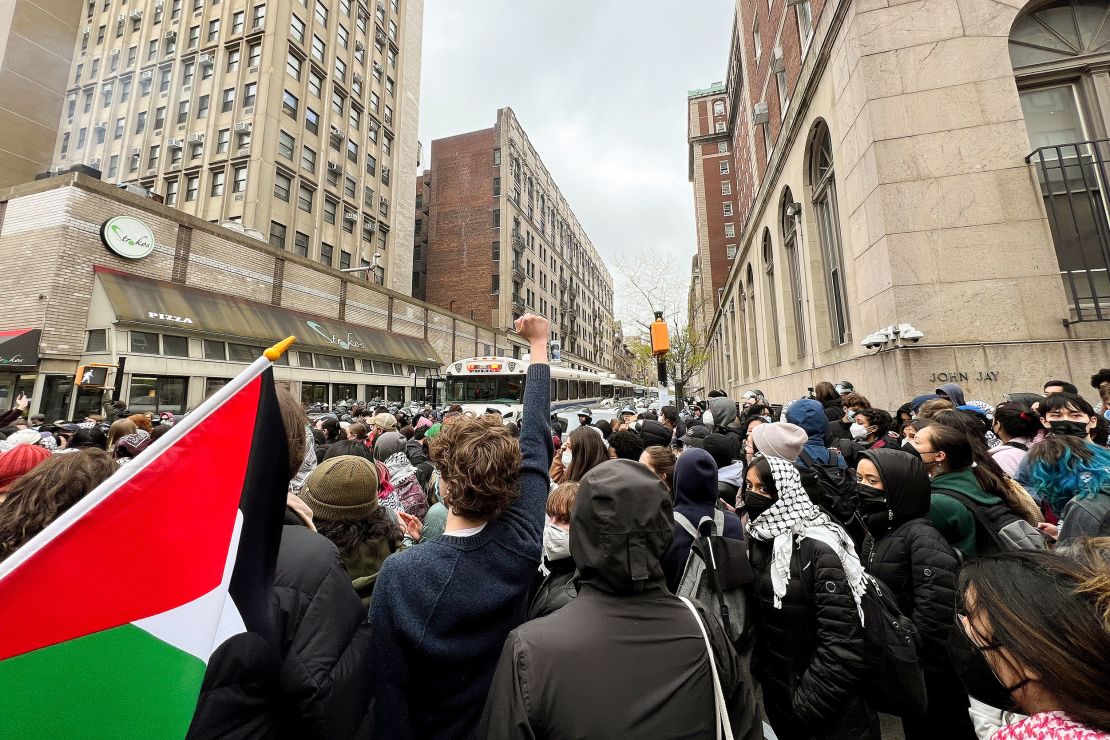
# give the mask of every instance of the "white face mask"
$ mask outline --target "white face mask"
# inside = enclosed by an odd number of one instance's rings
[[[852,423],[850,429],[850,433],[853,439],[861,440],[866,438],[868,435],[868,429],[869,428],[857,423]]]
[[[550,521],[545,526],[543,537],[543,545],[546,558],[550,561],[554,561],[570,557],[569,546],[569,531]]]
[[[572,454],[570,450],[567,450],[562,453],[561,460],[562,464],[564,468],[569,468],[572,460]]]

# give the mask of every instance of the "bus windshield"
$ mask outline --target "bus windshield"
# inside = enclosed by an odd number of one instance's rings
[[[524,376],[465,376],[449,378],[447,385],[447,403],[481,403],[514,404],[523,403]]]

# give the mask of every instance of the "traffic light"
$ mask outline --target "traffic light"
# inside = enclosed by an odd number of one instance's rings
[[[75,385],[79,387],[98,388],[103,388],[108,387],[108,371],[111,365],[98,365],[93,364],[78,367],[75,377]]]

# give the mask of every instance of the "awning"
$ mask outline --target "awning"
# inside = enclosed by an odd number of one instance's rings
[[[0,330],[0,371],[13,370],[25,370],[37,368],[39,359],[39,344],[42,330],[36,329],[17,329],[15,330]]]
[[[256,342],[265,347],[286,336],[295,335],[297,340],[293,347],[340,355],[434,367],[443,364],[429,342],[423,339],[357,325],[159,280],[153,280],[97,266],[96,272],[119,321],[156,327],[160,330],[235,337]]]

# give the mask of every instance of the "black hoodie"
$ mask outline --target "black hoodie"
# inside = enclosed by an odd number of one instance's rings
[[[613,460],[597,466],[582,479],[571,521],[570,549],[581,577],[579,596],[553,614],[517,627],[506,641],[483,714],[481,736],[489,738],[582,737],[711,737],[715,735],[712,675],[703,636],[688,608],[667,590],[660,558],[672,540],[671,504],[667,489],[644,465],[628,460]],[[712,644],[735,738],[762,738],[762,724],[749,679],[718,622],[698,608]]]

